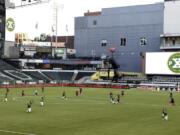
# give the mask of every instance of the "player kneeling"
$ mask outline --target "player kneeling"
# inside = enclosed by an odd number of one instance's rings
[[[40,101],[40,105],[43,106],[44,106],[44,97],[41,97]]]
[[[110,101],[112,104],[118,104],[118,101],[115,101],[115,98],[113,96]]]
[[[162,114],[162,118],[165,120],[168,120],[168,114],[166,108],[163,108]]]
[[[67,100],[66,93],[67,92],[63,91],[62,96],[63,99]]]
[[[5,96],[4,102],[7,102],[8,100]]]
[[[27,103],[27,111],[28,113],[32,112],[31,104],[32,105],[31,103]]]
[[[8,93],[6,91],[4,101],[5,102],[9,101],[8,100],[7,96],[8,98]]]

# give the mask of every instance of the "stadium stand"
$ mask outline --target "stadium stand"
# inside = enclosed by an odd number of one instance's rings
[[[0,68],[1,72],[3,70],[15,70],[15,68],[6,62],[1,59],[0,60]]]
[[[32,77],[31,78],[35,81],[43,80],[43,81],[47,82],[51,80],[51,79],[44,75],[42,72],[38,71],[24,71],[22,72],[28,75]]]
[[[87,77],[88,75],[88,77],[93,75],[95,73],[93,72],[78,72],[76,78],[75,76],[75,80],[78,80],[84,77]]]
[[[71,81],[74,73],[74,71],[70,72],[66,71],[62,72],[56,72],[58,71],[53,72],[49,71],[43,71],[42,73],[49,77],[49,78],[53,80],[64,81]]]
[[[24,80],[22,81],[32,80],[32,78],[31,77],[27,75],[22,72],[21,72],[14,70],[4,70],[4,73],[6,73],[6,75],[10,76],[17,79],[18,80]]]
[[[179,76],[175,77],[177,76],[154,76],[151,78],[153,82],[178,82],[176,83],[180,82],[180,77]]]
[[[10,77],[5,75],[4,74],[0,72],[0,81],[1,83],[5,81],[12,81],[14,79]]]

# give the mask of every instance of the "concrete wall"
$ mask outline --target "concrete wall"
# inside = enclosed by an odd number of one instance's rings
[[[169,2],[165,2],[164,15],[164,31],[165,35],[167,33],[176,34],[180,34],[180,1],[167,1]]]
[[[102,9],[102,14],[99,16],[91,16],[79,17],[75,18],[75,48],[77,51],[76,56],[91,56],[95,54],[96,56],[100,56],[104,54],[107,55],[111,55],[109,52],[109,48],[114,47],[116,48],[116,53],[115,51],[114,57],[116,61],[120,66],[120,70],[127,71],[142,71],[142,58],[140,54],[143,52],[156,51],[160,51],[160,36],[163,32],[163,3],[157,4],[137,6],[125,7],[114,8]],[[147,40],[147,46],[140,46],[140,39],[145,36]],[[121,38],[126,38],[126,46],[120,46]],[[101,46],[101,40],[107,40],[107,46]],[[96,25],[94,25],[94,21],[96,21]]]

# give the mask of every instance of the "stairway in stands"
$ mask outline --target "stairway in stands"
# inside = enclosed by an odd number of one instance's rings
[[[4,60],[0,59],[0,71],[5,70],[16,70],[15,67],[14,67],[6,62]]]

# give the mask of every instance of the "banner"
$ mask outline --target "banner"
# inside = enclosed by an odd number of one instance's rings
[[[180,52],[154,52],[152,53],[146,53],[146,60],[145,64],[146,68],[145,73],[148,74],[154,74],[171,75],[180,75]]]

